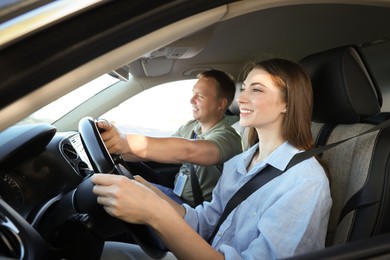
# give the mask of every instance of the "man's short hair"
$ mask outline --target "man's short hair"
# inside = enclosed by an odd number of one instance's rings
[[[236,86],[233,77],[222,71],[213,69],[213,70],[204,71],[199,74],[198,78],[202,77],[211,78],[215,79],[218,84],[218,96],[226,98],[228,102],[226,109],[230,106],[233,101],[235,94],[236,90]]]

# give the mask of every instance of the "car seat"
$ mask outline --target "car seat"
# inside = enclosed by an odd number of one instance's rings
[[[243,127],[239,124],[239,117],[240,113],[238,105],[237,98],[239,95],[241,91],[242,84],[241,80],[236,83],[236,89],[235,96],[232,103],[229,107],[228,111],[237,118],[236,121],[231,124],[231,125],[241,137],[242,147],[243,151],[247,150],[250,146],[248,139],[248,132],[249,128]]]
[[[390,181],[389,177],[390,129],[386,128],[350,140],[324,152],[321,157],[327,164],[330,170],[331,192],[333,203],[331,211],[326,242],[326,246],[340,245],[348,242],[379,235],[390,231]],[[312,80],[314,100],[312,131],[316,132],[316,143],[322,145],[339,141],[363,132],[373,127],[374,121],[370,118],[379,115],[382,102],[381,93],[358,46],[344,46],[306,57],[300,62],[309,74]]]

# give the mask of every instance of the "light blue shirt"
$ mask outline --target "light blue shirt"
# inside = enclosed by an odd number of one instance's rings
[[[322,249],[325,245],[325,239],[330,210],[332,202],[330,194],[329,182],[323,169],[315,158],[311,158],[294,166],[259,189],[234,209],[222,224],[212,243],[214,248],[224,254],[225,259],[277,259]],[[245,152],[234,157],[224,164],[223,174],[213,192],[213,198],[211,202],[206,202],[194,209],[185,204],[186,211],[185,220],[205,239],[209,238],[227,203],[236,191],[268,164],[283,171],[294,154],[301,152],[286,141],[280,146],[264,161],[258,163],[247,173],[247,168],[258,146],[258,143]]]

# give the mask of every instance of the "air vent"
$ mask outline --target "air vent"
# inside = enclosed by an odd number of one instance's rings
[[[18,231],[13,229],[14,225],[7,217],[3,216],[0,215],[0,256],[3,256],[7,258],[18,259],[22,259],[24,256],[24,248],[22,244],[22,242],[19,236],[17,235]]]
[[[80,161],[77,166],[77,170],[79,174],[83,177],[86,177],[93,173],[93,172],[84,161]]]
[[[71,144],[66,143],[66,144],[63,145],[63,152],[68,159],[72,160],[76,160],[78,157],[78,155],[76,151]]]

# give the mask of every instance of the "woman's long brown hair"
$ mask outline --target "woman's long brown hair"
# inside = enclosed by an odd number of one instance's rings
[[[287,105],[287,108],[283,124],[282,131],[283,138],[298,149],[307,150],[313,148],[313,139],[310,127],[312,115],[313,102],[313,98],[311,82],[309,77],[302,67],[298,64],[292,61],[278,58],[269,59],[254,63],[247,67],[245,77],[252,69],[261,69],[270,74],[276,86],[280,88],[282,95]],[[250,145],[252,145],[258,141],[257,133],[254,128],[249,131],[249,137]]]
[[[313,94],[311,81],[308,75],[305,71],[299,64],[289,60],[277,58],[272,58],[249,65],[245,70],[246,74],[244,78],[248,75],[251,70],[256,69],[261,69],[270,74],[276,86],[278,86],[281,90],[282,96],[287,105],[285,117],[282,127],[282,132],[283,138],[296,148],[303,150],[308,150],[313,148],[314,142],[311,130],[311,124],[313,105]],[[248,134],[248,139],[250,147],[258,141],[258,137],[255,128],[250,128]],[[327,165],[318,156],[317,159],[321,164],[329,177]]]

